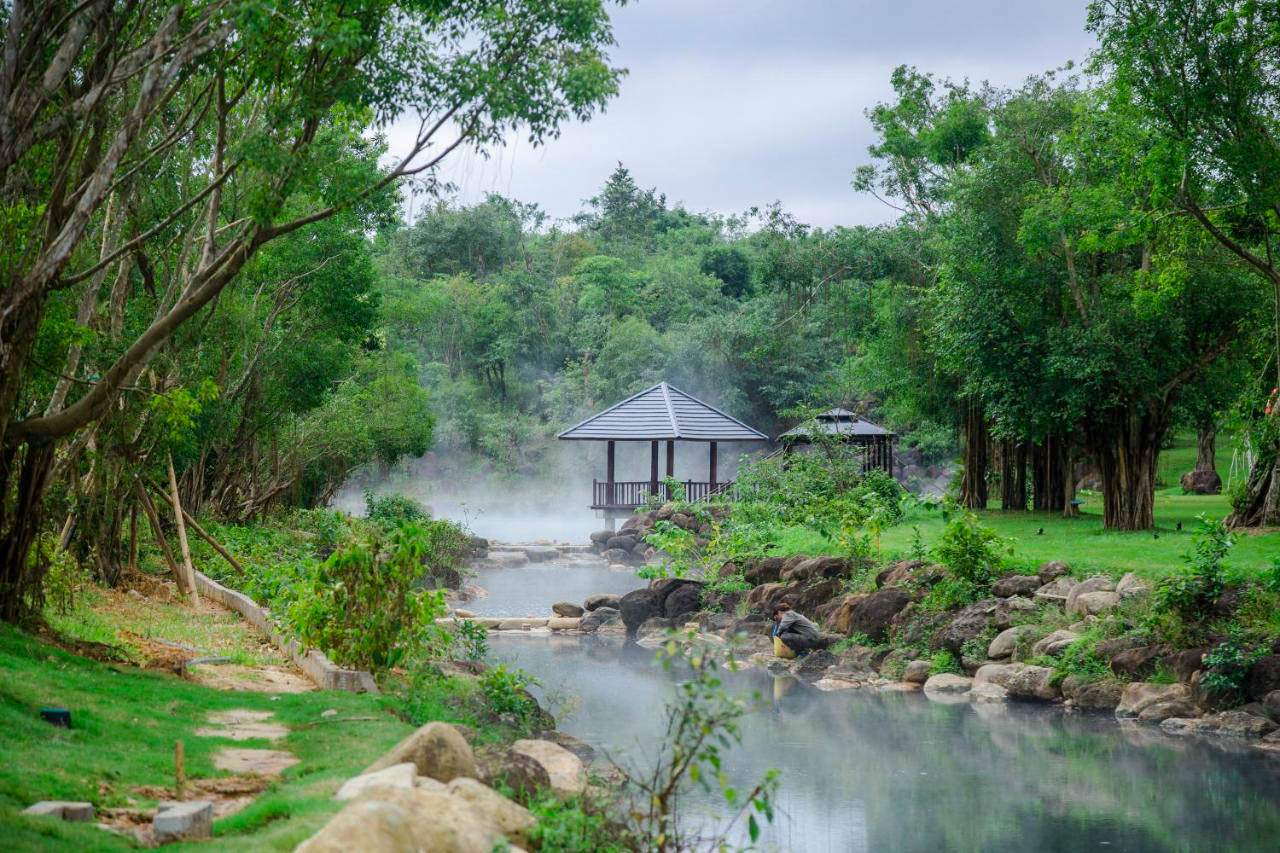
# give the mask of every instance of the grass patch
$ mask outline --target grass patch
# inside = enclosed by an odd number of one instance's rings
[[[138,785],[172,786],[174,742],[184,740],[189,777],[206,778],[227,775],[213,767],[213,754],[227,745],[286,749],[302,759],[246,810],[215,822],[215,841],[198,845],[203,849],[289,850],[312,833],[338,808],[331,794],[412,729],[388,711],[385,697],[329,692],[278,694],[220,691],[191,684],[170,675],[101,663],[67,653],[6,625],[0,625],[0,736],[0,823],[9,850],[78,849],[130,849],[126,840],[89,826],[23,817],[17,813],[39,799],[83,800],[101,807],[152,804],[132,791]],[[211,711],[237,708],[269,711],[292,731],[283,741],[234,743],[225,739],[193,736]],[[39,718],[39,708],[51,705],[72,709],[73,729],[54,729]],[[321,719],[321,712],[332,707],[341,716],[376,716],[376,720],[301,726]]]

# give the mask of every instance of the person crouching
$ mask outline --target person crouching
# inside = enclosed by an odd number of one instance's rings
[[[820,638],[820,630],[813,622],[791,608],[789,604],[783,602],[774,606],[772,616],[775,624],[772,630],[774,653],[777,657],[790,659],[802,656],[818,646]]]

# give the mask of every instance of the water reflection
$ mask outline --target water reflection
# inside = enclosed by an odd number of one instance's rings
[[[597,593],[623,594],[646,585],[631,569],[612,570],[598,562],[578,560],[565,560],[529,564],[517,567],[477,569],[474,578],[467,581],[486,589],[486,596],[461,605],[479,616],[549,616],[551,604],[560,601],[581,604],[587,596]]]
[[[902,850],[1067,851],[1097,849],[1135,851],[1275,850],[1280,844],[1279,761],[1251,754],[1232,756],[1202,742],[1164,738],[1149,728],[1120,728],[1112,720],[1023,705],[939,705],[917,694],[822,693],[802,684],[751,670],[728,679],[733,690],[760,695],[763,704],[743,722],[744,745],[731,753],[728,770],[738,784],[748,784],[772,766],[782,770],[779,822],[765,832],[767,849],[818,851]],[[673,676],[654,665],[652,651],[593,638],[495,637],[493,653],[541,678],[543,697],[577,697],[560,727],[642,767],[662,728],[662,706],[671,693]]]

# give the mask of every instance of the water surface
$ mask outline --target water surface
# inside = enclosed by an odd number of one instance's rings
[[[460,605],[478,616],[551,616],[551,605],[556,602],[565,601],[581,605],[587,596],[598,593],[621,594],[646,586],[647,581],[637,577],[633,570],[611,570],[601,562],[576,559],[566,559],[511,567],[478,569],[468,583],[478,585],[487,592],[485,596]]]

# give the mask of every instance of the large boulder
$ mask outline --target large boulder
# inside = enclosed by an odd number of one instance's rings
[[[999,579],[992,586],[991,591],[993,595],[999,598],[1006,598],[1017,595],[1031,595],[1043,585],[1036,575],[1012,574]]]
[[[667,632],[680,626],[673,620],[663,617],[652,617],[640,625],[633,634],[637,643],[654,639],[660,640],[664,638]]]
[[[590,538],[591,542],[603,548],[604,544],[610,539],[617,535],[613,530],[600,530],[590,534]]]
[[[578,624],[578,630],[588,633],[596,632],[603,626],[621,621],[619,610],[609,607],[597,607],[582,617]]]
[[[297,847],[294,853],[347,853],[358,850],[364,853],[399,853],[403,851],[420,849],[417,844],[410,813],[393,804],[374,800],[362,800],[343,809],[318,832]]]
[[[841,659],[826,649],[818,649],[796,660],[788,667],[792,675],[804,681],[813,682],[822,678],[829,669],[841,663]]]
[[[681,585],[666,596],[663,607],[665,617],[678,622],[688,615],[698,612],[702,605],[702,585]]]
[[[805,560],[781,573],[781,578],[785,581],[806,581],[821,578],[828,578],[841,577],[848,573],[849,567],[848,561],[844,558],[832,556],[825,556]]]
[[[929,679],[931,667],[931,661],[919,659],[908,663],[903,673],[902,681],[922,685]]]
[[[895,563],[878,573],[876,579],[876,588],[926,586],[931,585],[942,579],[945,574],[944,567],[919,560],[908,560]]]
[[[959,654],[963,645],[986,631],[998,608],[997,599],[987,599],[966,606],[956,613],[947,624],[933,635],[931,646],[936,649],[944,649]]]
[[[996,636],[988,646],[987,657],[993,660],[1001,660],[1012,657],[1022,639],[1033,634],[1035,630],[1033,626],[1023,625],[1006,629]]]
[[[605,546],[606,550],[611,550],[616,549],[628,552],[632,551],[639,540],[637,537],[627,534],[618,534],[606,541]]]
[[[1215,495],[1220,493],[1222,488],[1222,480],[1215,470],[1208,469],[1202,470],[1198,469],[1183,474],[1180,478],[1179,483],[1184,493],[1188,494]]]
[[[604,607],[618,609],[620,604],[621,596],[617,594],[609,594],[599,593],[588,596],[583,603],[583,609],[586,611],[593,611],[599,608]]]
[[[926,695],[935,694],[967,694],[973,686],[973,678],[962,676],[952,673],[940,673],[930,676],[924,683],[924,690]]]
[[[337,791],[333,798],[342,801],[350,800],[375,787],[390,787],[408,789],[413,788],[418,774],[416,766],[409,761],[376,771],[362,774],[347,780]]]
[[[1031,649],[1032,656],[1045,655],[1053,657],[1059,656],[1065,649],[1079,638],[1079,634],[1069,630],[1061,629],[1053,632],[1036,642]]]
[[[609,564],[624,564],[631,558],[631,554],[628,550],[614,548],[610,548],[603,551],[602,556]]]
[[[1110,666],[1113,672],[1122,679],[1138,680],[1147,678],[1154,674],[1157,663],[1161,657],[1168,653],[1167,647],[1159,645],[1147,645],[1128,648],[1124,648],[1110,655]]]
[[[1011,698],[1027,700],[1052,701],[1060,697],[1059,687],[1053,680],[1054,672],[1053,668],[1027,665],[1017,665],[1017,669],[1006,677],[1002,685]]]
[[[543,765],[531,756],[522,752],[508,749],[484,755],[478,763],[479,778],[488,785],[493,786],[501,785],[524,797],[535,795],[542,790],[549,789],[551,785],[550,777]]]
[[[1277,724],[1265,717],[1238,710],[1229,710],[1196,718],[1166,718],[1161,723],[1161,730],[1170,734],[1193,734],[1252,739],[1260,738],[1277,730]]]
[[[852,607],[849,617],[850,633],[862,633],[876,642],[883,642],[887,637],[888,630],[894,617],[911,602],[911,596],[906,590],[896,587],[888,587],[872,593]]]
[[[1182,684],[1156,684],[1145,682],[1132,682],[1124,688],[1115,711],[1116,718],[1136,718],[1141,716],[1143,712],[1155,706],[1184,702],[1189,705],[1192,699],[1190,688]]]
[[[416,766],[418,775],[428,777],[446,783],[459,776],[476,777],[477,768],[471,747],[454,726],[434,720],[424,725],[409,735],[365,770],[366,774],[384,770],[396,765],[411,762]]]
[[[1140,579],[1134,573],[1130,572],[1125,574],[1117,584],[1115,591],[1124,600],[1143,597],[1150,593],[1150,586]]]
[[[1074,706],[1082,710],[1113,712],[1119,704],[1125,687],[1121,682],[1109,680],[1098,680],[1083,685],[1073,692],[1072,699]]]
[[[1195,673],[1203,668],[1203,655],[1210,650],[1206,647],[1176,651],[1161,657],[1159,661],[1159,665],[1176,676],[1180,682],[1187,683],[1191,682]]]
[[[530,834],[536,822],[529,811],[476,779],[460,777],[448,783],[447,790],[453,796],[466,802],[472,811],[485,817],[489,823],[499,829],[505,838],[522,846],[528,846]]]
[[[746,581],[754,586],[766,583],[775,582],[779,580],[785,559],[779,557],[764,557],[750,561],[743,567],[743,575]]]
[[[748,606],[752,609],[768,613],[776,603],[784,597],[788,590],[788,585],[778,582],[772,582],[759,585],[751,590],[747,599]]]
[[[507,836],[491,814],[445,789],[429,786],[407,790],[388,788],[372,789],[348,805],[318,833],[296,849],[305,853],[335,853],[355,850],[378,851],[430,850],[442,853],[486,853],[507,841]]]
[[[852,614],[855,607],[868,597],[865,593],[844,596],[829,603],[830,607],[828,613],[820,613],[819,616],[825,616],[826,627],[835,632],[847,636],[854,632],[852,625]]]
[[[649,619],[663,615],[664,591],[650,588],[644,588],[629,592],[621,597],[619,604],[619,610],[622,619],[628,631],[633,632]]]
[[[1115,584],[1110,578],[1104,575],[1095,575],[1083,581],[1074,584],[1067,593],[1065,604],[1067,614],[1077,613],[1076,600],[1082,595],[1099,591],[1114,592]]]
[[[531,757],[545,769],[550,780],[550,788],[558,797],[565,799],[582,794],[586,785],[586,775],[581,759],[570,751],[559,745],[550,741],[537,739],[522,739],[512,744],[511,750]]]
[[[1070,575],[1070,569],[1066,563],[1058,560],[1043,563],[1038,568],[1037,575],[1042,585],[1050,583],[1058,578]]]
[[[1100,615],[1113,609],[1122,601],[1120,596],[1117,592],[1100,590],[1080,594],[1068,605],[1067,614],[1077,616]]]
[[[839,595],[843,589],[843,580],[834,579],[821,579],[789,585],[784,600],[791,604],[793,608],[805,614],[810,614],[816,612],[818,608]]]
[[[1256,660],[1248,671],[1244,683],[1244,690],[1247,697],[1251,700],[1257,701],[1261,700],[1274,690],[1280,689],[1280,655],[1269,655]]]
[[[1070,577],[1060,576],[1039,587],[1034,594],[1033,599],[1038,603],[1065,604],[1069,592],[1076,584]]]
[[[554,602],[551,609],[556,616],[573,618],[582,616],[585,609],[571,602]]]

